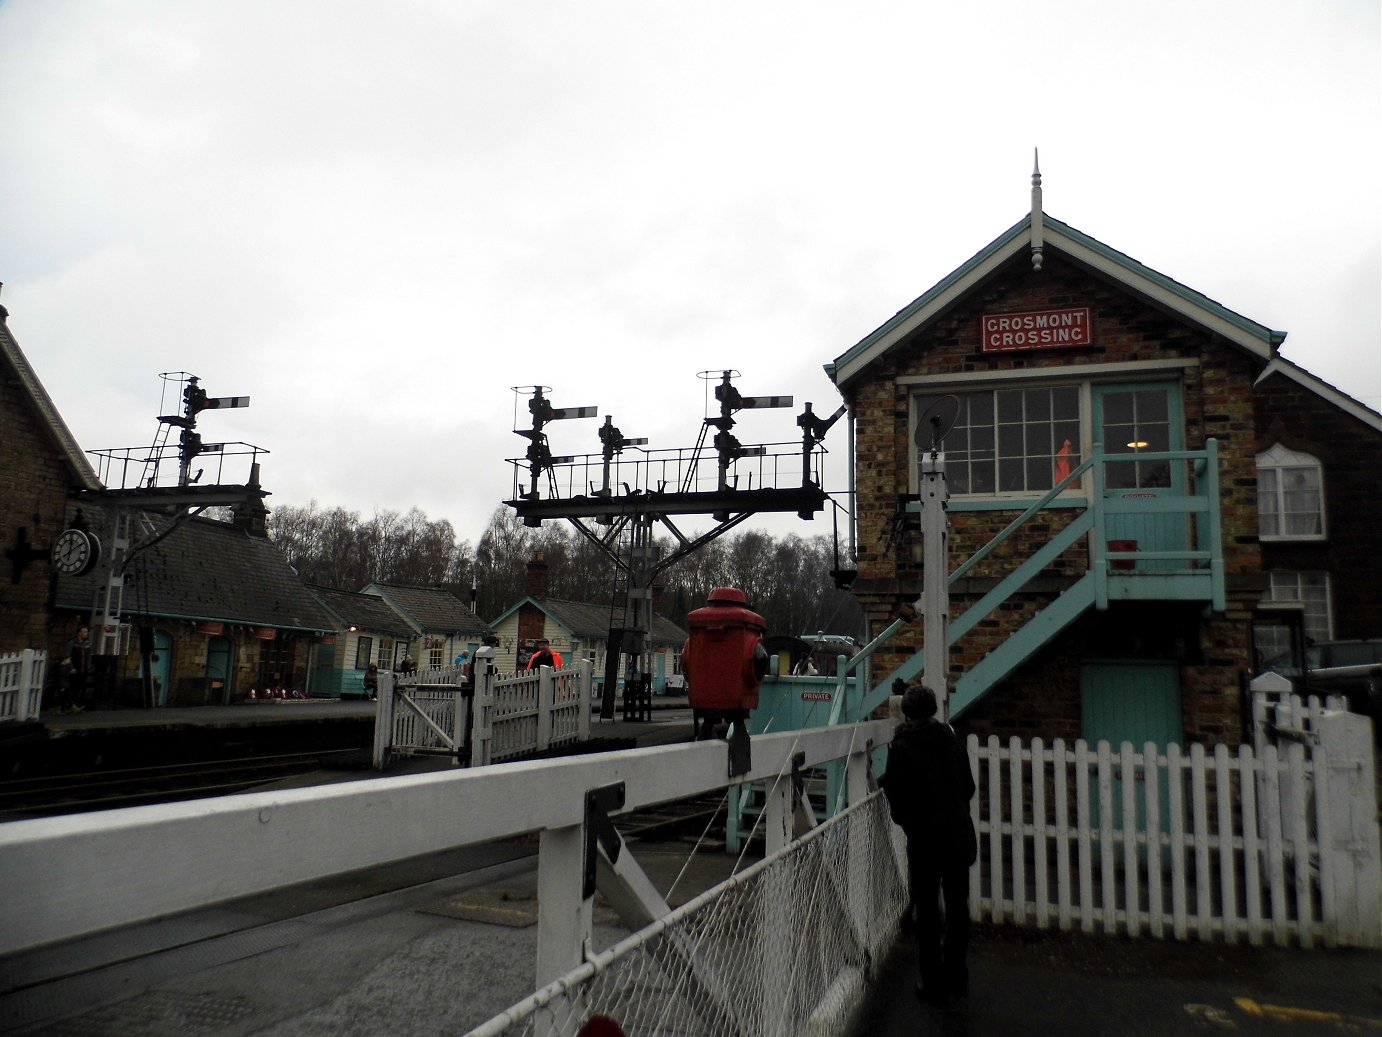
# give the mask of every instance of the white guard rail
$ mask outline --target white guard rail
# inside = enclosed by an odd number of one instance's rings
[[[624,812],[724,788],[729,782],[727,744],[707,742],[386,778],[0,824],[0,874],[22,884],[23,895],[0,898],[0,955],[230,900],[236,897],[448,849],[534,832],[541,833],[539,864],[540,921],[538,982],[549,982],[580,963],[591,902],[582,894],[583,843],[589,791],[622,782]],[[852,726],[757,736],[752,743],[753,767],[734,781],[761,781],[847,757],[849,803],[867,793],[867,750],[892,740],[892,721],[873,721]],[[770,850],[786,841],[769,826]]]

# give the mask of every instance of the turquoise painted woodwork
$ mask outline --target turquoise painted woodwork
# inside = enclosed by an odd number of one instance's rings
[[[168,695],[172,677],[172,655],[173,643],[171,634],[162,630],[156,630],[154,634],[154,656],[151,662],[151,675],[154,681],[157,706],[168,706]]]
[[[958,716],[1089,608],[1107,609],[1110,601],[1202,601],[1219,611],[1225,607],[1223,562],[1220,529],[1217,443],[1209,439],[1203,451],[1136,449],[1137,460],[1129,460],[1130,449],[1111,455],[1097,450],[1063,481],[1016,516],[995,538],[953,570],[948,580],[952,585],[1048,507],[1069,508],[1070,500],[1056,498],[1088,473],[1092,490],[1088,510],[1071,521],[979,601],[949,624],[949,642],[955,643],[1063,553],[1087,551],[1087,573],[958,681],[950,705],[950,717]],[[895,679],[912,680],[924,669],[924,652],[920,650],[868,691],[856,715],[865,716],[887,700]],[[1133,568],[1113,568],[1107,555],[1107,542],[1140,532],[1144,534]],[[1176,386],[1155,386],[1173,420],[1179,422],[1179,392]],[[859,663],[889,641],[903,625],[896,623],[860,653]],[[1115,400],[1113,416],[1159,414],[1156,403],[1136,404],[1121,412]],[[1105,473],[1113,465],[1114,483],[1145,481],[1148,486],[1105,488]],[[1135,421],[1131,432],[1114,422],[1108,427],[1131,438],[1152,425]],[[1123,387],[1119,391],[1141,393],[1146,387]]]
[[[1184,427],[1179,383],[1150,384],[1097,386],[1092,389],[1096,450],[1105,456],[1098,487],[1105,502],[1105,545],[1120,541],[1135,543],[1137,552],[1178,552],[1188,549],[1187,518],[1182,507],[1157,507],[1163,497],[1169,506],[1187,496],[1186,463],[1164,455],[1183,449]],[[1136,559],[1114,559],[1109,562],[1115,571],[1142,567],[1148,571],[1164,571],[1187,567],[1178,559],[1155,559],[1140,557]]]
[[[1179,666],[1176,662],[1154,661],[1087,662],[1081,668],[1082,737],[1092,747],[1101,741],[1107,741],[1116,754],[1127,741],[1140,752],[1148,741],[1162,751],[1170,744],[1182,745],[1183,737]],[[1123,782],[1115,776],[1112,796],[1114,827],[1120,827],[1122,820]],[[1163,770],[1160,781],[1158,813],[1165,831],[1169,807],[1169,787]],[[1144,788],[1139,788],[1135,796],[1138,830],[1144,830],[1146,822],[1146,798]],[[1093,817],[1097,826],[1101,811],[1096,796]],[[1140,785],[1146,780],[1140,776],[1137,780]]]
[[[228,637],[216,636],[209,639],[207,647],[206,677],[207,683],[207,704],[229,704],[230,680],[234,647],[233,643]],[[218,681],[222,684],[219,689],[213,688],[213,684]]]

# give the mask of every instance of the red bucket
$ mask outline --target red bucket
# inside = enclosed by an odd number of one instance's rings
[[[1138,542],[1134,540],[1109,540],[1107,546],[1109,552],[1136,552],[1138,548]],[[1109,559],[1110,568],[1116,570],[1131,570],[1135,568],[1136,559]]]

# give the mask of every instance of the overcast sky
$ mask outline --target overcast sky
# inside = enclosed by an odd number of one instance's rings
[[[10,327],[84,449],[150,444],[162,412],[160,371],[192,371],[212,395],[251,395],[250,408],[204,415],[203,437],[262,445],[268,503],[425,512],[474,542],[513,484],[506,458],[522,454],[526,404],[509,387],[544,383],[557,405],[593,405],[654,447],[692,446],[707,410],[702,370],[735,368],[744,395],[794,394],[796,408],[745,415],[743,441],[792,440],[803,401],[829,415],[840,399],[821,369],[1027,213],[1033,146],[1040,146],[1046,212],[1258,322],[1289,333],[1283,354],[1375,409],[1380,406],[1379,11],[1376,0],[902,3],[453,0],[0,0],[0,279]],[[549,425],[556,454],[598,451],[595,419]],[[845,425],[831,432],[831,491],[844,491]],[[775,526],[774,532],[829,533],[829,519]]]

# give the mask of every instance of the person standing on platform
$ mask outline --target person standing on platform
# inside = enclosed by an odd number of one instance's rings
[[[906,833],[909,877],[919,955],[920,980],[915,990],[919,999],[943,1007],[952,999],[968,994],[967,952],[970,924],[968,909],[970,867],[977,858],[977,839],[968,804],[976,791],[966,751],[952,728],[938,719],[937,696],[932,690],[920,684],[908,686],[902,697],[903,722],[897,729],[889,751],[886,771],[880,780],[894,820]],[[940,900],[944,902],[944,920],[940,915]]]
[[[65,700],[59,711],[61,713],[80,713],[86,708],[90,685],[92,648],[88,627],[83,625],[78,630],[74,638],[69,642],[63,668],[66,676]]]
[[[363,686],[365,697],[371,700],[377,699],[378,681],[378,668],[376,663],[370,663],[367,668],[363,680]]]

